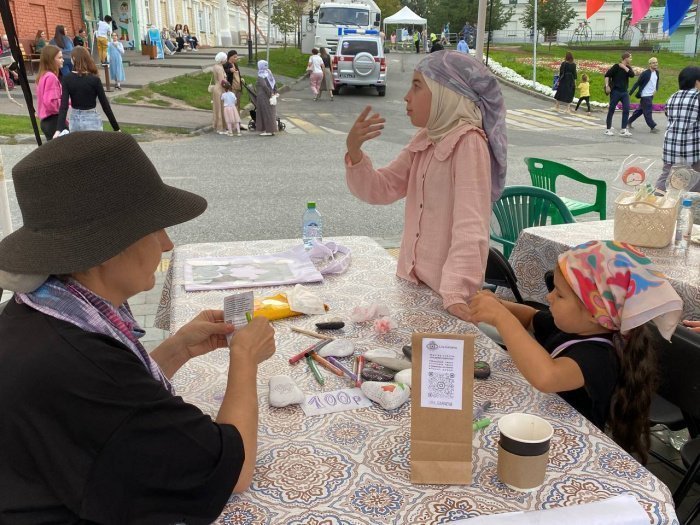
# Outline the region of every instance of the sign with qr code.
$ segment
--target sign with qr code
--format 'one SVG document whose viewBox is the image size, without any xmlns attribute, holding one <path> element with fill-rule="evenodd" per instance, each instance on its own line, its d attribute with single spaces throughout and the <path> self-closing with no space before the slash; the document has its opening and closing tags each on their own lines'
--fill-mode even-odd
<svg viewBox="0 0 700 525">
<path fill-rule="evenodd" d="M 421 398 L 421 406 L 427 408 L 462 410 L 462 396 L 464 340 L 458 339 L 443 339 L 423 338 L 422 343 Z"/>
</svg>

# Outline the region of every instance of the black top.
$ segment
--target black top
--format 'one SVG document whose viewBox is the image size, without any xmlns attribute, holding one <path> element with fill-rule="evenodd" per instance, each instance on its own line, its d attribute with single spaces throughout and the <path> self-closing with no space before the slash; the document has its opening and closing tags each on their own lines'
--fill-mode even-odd
<svg viewBox="0 0 700 525">
<path fill-rule="evenodd" d="M 560 77 L 558 82 L 559 82 L 554 98 L 562 102 L 571 103 L 574 97 L 575 87 L 575 81 L 577 77 L 576 64 L 572 62 L 567 62 L 565 61 L 561 63 L 559 73 Z"/>
<path fill-rule="evenodd" d="M 104 91 L 102 84 L 98 76 L 89 74 L 85 75 L 79 75 L 70 73 L 62 79 L 62 99 L 58 119 L 58 125 L 57 129 L 59 132 L 65 130 L 65 122 L 68 109 L 69 98 L 72 108 L 82 110 L 95 109 L 98 98 L 101 106 L 111 125 L 114 131 L 118 131 L 120 129 Z"/>
<path fill-rule="evenodd" d="M 76 35 L 73 40 L 73 45 L 76 46 L 85 46 L 85 39 L 82 37 L 78 35 Z"/>
<path fill-rule="evenodd" d="M 628 71 L 624 71 L 619 64 L 615 64 L 606 72 L 605 77 L 611 78 L 609 84 L 611 86 L 611 90 L 624 91 L 628 91 L 629 79 L 630 78 L 634 77 L 634 72 L 631 66 L 628 66 Z"/>
<path fill-rule="evenodd" d="M 331 67 L 331 59 L 330 55 L 324 55 L 326 56 L 321 55 L 324 65 L 324 67 L 330 71 Z"/>
<path fill-rule="evenodd" d="M 88 332 L 11 300 L 0 317 L 0 503 L 0 523 L 7 525 L 50 523 L 72 524 L 83 523 L 116 524 L 137 523 L 170 524 L 209 524 L 220 514 L 237 481 L 245 458 L 242 440 L 235 426 L 216 424 L 199 409 L 170 394 L 146 369 L 133 353 L 113 338 Z"/>
<path fill-rule="evenodd" d="M 556 327 L 551 312 L 547 311 L 539 311 L 533 318 L 534 337 L 551 354 L 559 345 L 572 340 L 585 340 L 573 344 L 556 357 L 569 357 L 576 362 L 580 369 L 584 378 L 584 387 L 571 391 L 558 393 L 559 395 L 585 417 L 603 431 L 609 413 L 611 401 L 618 379 L 619 369 L 619 362 L 614 347 L 610 344 L 602 342 L 586 340 L 595 337 L 607 339 L 612 341 L 612 336 L 608 334 L 603 334 L 587 337 L 563 332 Z"/>
<path fill-rule="evenodd" d="M 240 79 L 240 69 L 237 64 L 233 64 L 229 62 L 225 62 L 223 66 L 225 73 L 227 81 L 231 84 L 234 91 L 238 91 L 241 90 L 241 86 L 236 82 L 234 82 L 234 71 L 238 72 L 238 79 Z"/>
<path fill-rule="evenodd" d="M 433 43 L 430 50 L 431 53 L 434 52 L 442 50 L 444 50 L 444 49 L 443 45 L 439 42 L 437 42 L 437 41 Z"/>
</svg>

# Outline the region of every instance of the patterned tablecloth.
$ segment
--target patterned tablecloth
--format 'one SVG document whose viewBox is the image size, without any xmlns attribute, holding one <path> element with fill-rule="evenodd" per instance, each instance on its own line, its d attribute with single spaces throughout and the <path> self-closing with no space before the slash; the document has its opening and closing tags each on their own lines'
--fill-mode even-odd
<svg viewBox="0 0 700 525">
<path fill-rule="evenodd" d="M 476 339 L 475 357 L 491 363 L 492 377 L 474 382 L 474 403 L 493 402 L 489 414 L 494 420 L 504 414 L 523 411 L 544 416 L 555 428 L 546 480 L 540 488 L 531 493 L 515 492 L 499 482 L 496 472 L 498 430 L 494 424 L 474 435 L 473 483 L 467 486 L 417 485 L 410 484 L 410 404 L 389 413 L 378 406 L 316 417 L 305 417 L 300 407 L 273 408 L 268 405 L 268 379 L 275 374 L 289 374 L 307 394 L 348 387 L 347 381 L 327 373 L 325 387 L 319 387 L 304 364 L 289 366 L 287 359 L 315 340 L 288 330 L 293 325 L 312 330 L 319 319 L 305 316 L 275 322 L 277 353 L 259 368 L 258 389 L 260 409 L 259 446 L 256 471 L 251 489 L 242 495 L 233 495 L 216 523 L 237 525 L 284 524 L 349 525 L 387 523 L 436 524 L 485 514 L 573 505 L 627 493 L 635 495 L 649 515 L 651 524 L 678 524 L 671 496 L 666 486 L 556 395 L 537 393 L 520 374 L 507 354 L 481 334 Z M 339 317 L 346 321 L 342 336 L 355 342 L 357 353 L 374 347 L 401 348 L 415 331 L 477 333 L 476 329 L 444 312 L 439 297 L 424 286 L 410 284 L 395 277 L 396 261 L 368 237 L 344 237 L 335 240 L 353 249 L 352 262 L 347 272 L 310 286 L 332 309 L 324 318 Z M 236 243 L 186 245 L 176 248 L 165 283 L 157 321 L 160 327 L 175 331 L 203 308 L 220 308 L 228 291 L 184 292 L 183 265 L 188 257 L 262 254 L 282 251 L 297 242 L 280 240 Z M 173 378 L 178 394 L 214 417 L 223 397 L 229 359 L 225 349 L 188 362 Z M 385 335 L 374 334 L 370 323 L 353 324 L 347 317 L 354 306 L 376 301 L 388 304 L 399 327 Z M 267 295 L 271 288 L 255 290 L 255 294 Z"/>
<path fill-rule="evenodd" d="M 554 268 L 559 255 L 572 247 L 588 241 L 613 239 L 614 221 L 608 220 L 528 228 L 522 231 L 510 258 L 510 262 L 518 279 L 518 288 L 525 299 L 544 302 L 547 291 L 543 277 L 545 272 Z M 687 250 L 682 250 L 672 244 L 662 249 L 640 248 L 667 277 L 684 302 L 684 316 L 693 320 L 700 319 L 700 246 L 691 243 Z"/>
</svg>

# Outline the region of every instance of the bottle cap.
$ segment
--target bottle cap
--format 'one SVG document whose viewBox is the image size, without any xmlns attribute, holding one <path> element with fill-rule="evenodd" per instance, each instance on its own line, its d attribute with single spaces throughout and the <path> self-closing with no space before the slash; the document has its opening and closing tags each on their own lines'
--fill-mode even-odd
<svg viewBox="0 0 700 525">
<path fill-rule="evenodd" d="M 684 198 L 682 202 L 682 206 L 686 206 L 688 207 L 692 206 L 692 200 L 688 198 Z"/>
<path fill-rule="evenodd" d="M 314 202 L 307 202 L 307 209 L 315 209 L 316 207 L 316 203 Z"/>
</svg>

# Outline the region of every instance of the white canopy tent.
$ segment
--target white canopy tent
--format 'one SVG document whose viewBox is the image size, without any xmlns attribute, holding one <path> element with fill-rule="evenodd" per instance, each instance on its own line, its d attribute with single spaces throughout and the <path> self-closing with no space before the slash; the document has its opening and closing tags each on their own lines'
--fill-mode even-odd
<svg viewBox="0 0 700 525">
<path fill-rule="evenodd" d="M 427 25 L 427 20 L 414 13 L 409 7 L 405 6 L 402 9 L 393 15 L 383 19 L 384 27 L 388 24 L 409 25 Z"/>
</svg>

